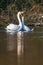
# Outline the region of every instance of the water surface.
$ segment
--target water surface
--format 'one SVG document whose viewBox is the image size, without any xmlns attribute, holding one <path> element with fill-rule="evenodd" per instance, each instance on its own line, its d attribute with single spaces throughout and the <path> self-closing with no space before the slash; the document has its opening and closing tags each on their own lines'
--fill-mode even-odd
<svg viewBox="0 0 43 65">
<path fill-rule="evenodd" d="M 13 34 L 8 33 L 7 34 L 5 30 L 0 30 L 0 65 L 43 65 L 43 28 L 38 28 L 40 27 L 34 29 L 37 29 L 33 32 L 26 33 L 22 32 L 18 32 Z"/>
</svg>

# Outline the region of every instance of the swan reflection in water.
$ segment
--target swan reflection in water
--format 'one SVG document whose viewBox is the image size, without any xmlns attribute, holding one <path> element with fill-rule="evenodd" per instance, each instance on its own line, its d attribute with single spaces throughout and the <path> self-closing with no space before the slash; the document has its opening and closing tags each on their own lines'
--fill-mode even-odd
<svg viewBox="0 0 43 65">
<path fill-rule="evenodd" d="M 23 47 L 23 42 L 24 38 L 23 40 L 23 33 L 25 32 L 20 31 L 16 33 L 14 34 L 15 33 L 10 34 L 12 33 L 7 33 L 7 50 L 11 51 L 14 50 L 17 46 L 17 54 L 18 56 L 22 54 L 23 54 L 23 50 L 24 46 Z M 17 37 L 16 35 L 17 33 Z"/>
<path fill-rule="evenodd" d="M 17 55 L 21 55 L 22 52 L 23 54 L 23 31 L 22 33 L 21 31 L 17 33 Z"/>
<path fill-rule="evenodd" d="M 7 58 L 7 65 L 15 65 L 13 64 L 17 65 L 17 52 L 15 51 L 17 51 L 16 47 L 17 49 L 16 45 L 17 47 L 16 43 L 16 39 L 15 36 L 17 36 L 12 33 L 12 34 L 7 33 L 7 46 L 6 47 L 7 55 L 6 60 Z"/>
<path fill-rule="evenodd" d="M 24 40 L 23 36 L 25 35 L 23 34 L 25 32 L 19 31 L 19 32 L 17 32 L 17 37 L 16 34 L 13 34 L 14 33 L 10 34 L 10 33 L 7 33 L 7 51 L 17 51 L 16 54 L 17 55 L 17 62 L 18 62 L 18 65 L 21 65 L 22 64 L 23 65 L 23 53 L 24 53 L 24 43 L 23 43 L 23 40 Z M 12 34 L 13 34 L 13 35 Z M 15 49 L 15 50 L 14 50 Z M 15 54 L 15 53 L 14 54 Z"/>
<path fill-rule="evenodd" d="M 18 59 L 17 57 L 18 61 L 18 65 L 23 65 L 24 62 L 23 61 L 24 49 L 24 44 L 23 39 L 24 41 L 23 35 L 24 37 L 23 33 L 25 33 L 21 31 L 17 33 L 17 55 Z"/>
<path fill-rule="evenodd" d="M 16 40 L 13 38 L 15 37 L 13 33 L 11 34 L 7 33 L 7 51 L 14 51 L 16 48 Z"/>
</svg>

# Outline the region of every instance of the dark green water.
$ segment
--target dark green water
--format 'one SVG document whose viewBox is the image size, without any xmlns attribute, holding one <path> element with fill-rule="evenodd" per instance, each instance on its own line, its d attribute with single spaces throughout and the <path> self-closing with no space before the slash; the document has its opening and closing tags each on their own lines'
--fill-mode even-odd
<svg viewBox="0 0 43 65">
<path fill-rule="evenodd" d="M 1 32 L 0 30 L 0 65 L 43 65 L 43 29 L 41 28 L 36 28 L 36 30 L 35 31 L 30 33 L 31 32 L 27 33 L 19 32 L 14 34 L 6 33 L 6 32 L 2 30 Z"/>
</svg>

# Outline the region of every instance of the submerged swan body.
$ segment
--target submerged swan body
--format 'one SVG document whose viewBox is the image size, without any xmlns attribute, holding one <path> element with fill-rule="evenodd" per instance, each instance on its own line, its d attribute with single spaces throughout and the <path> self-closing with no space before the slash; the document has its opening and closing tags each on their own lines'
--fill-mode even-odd
<svg viewBox="0 0 43 65">
<path fill-rule="evenodd" d="M 22 16 L 21 15 L 22 19 L 20 19 L 20 15 L 24 14 L 22 13 L 24 12 L 18 12 L 17 16 L 19 23 L 19 25 L 12 24 L 12 23 L 7 26 L 6 29 L 8 31 L 33 31 L 33 28 L 32 30 L 28 27 L 25 25 L 24 24 L 24 16 Z"/>
</svg>

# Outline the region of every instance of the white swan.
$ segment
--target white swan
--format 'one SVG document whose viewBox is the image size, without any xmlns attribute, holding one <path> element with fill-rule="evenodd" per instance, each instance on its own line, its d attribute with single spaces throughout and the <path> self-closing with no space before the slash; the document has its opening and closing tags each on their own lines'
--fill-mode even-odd
<svg viewBox="0 0 43 65">
<path fill-rule="evenodd" d="M 18 22 L 19 20 L 19 25 L 12 24 L 12 23 L 7 26 L 6 29 L 8 31 L 22 31 L 20 30 L 25 31 L 32 31 L 30 28 L 24 25 L 24 16 L 21 15 L 24 13 L 19 11 L 17 14 Z M 20 19 L 20 15 L 21 17 L 23 19 Z"/>
<path fill-rule="evenodd" d="M 19 30 L 21 26 L 21 21 L 20 17 L 21 13 L 24 13 L 22 12 L 18 12 L 17 16 L 19 23 L 19 25 L 13 24 L 14 23 L 9 24 L 6 28 L 7 31 L 12 31 Z"/>
<path fill-rule="evenodd" d="M 22 16 L 22 30 L 26 31 L 27 32 L 35 30 L 33 29 L 35 28 L 30 29 L 29 27 L 24 24 L 24 16 Z"/>
</svg>

